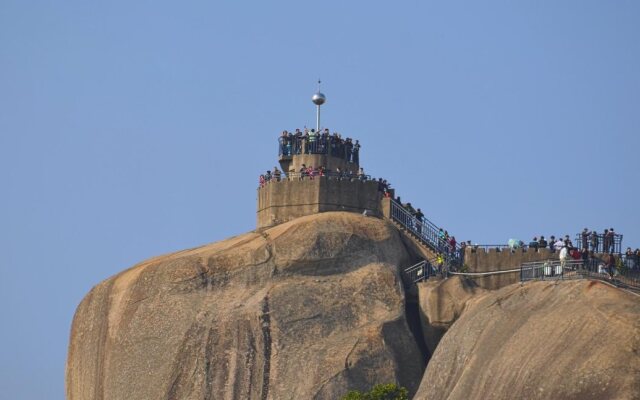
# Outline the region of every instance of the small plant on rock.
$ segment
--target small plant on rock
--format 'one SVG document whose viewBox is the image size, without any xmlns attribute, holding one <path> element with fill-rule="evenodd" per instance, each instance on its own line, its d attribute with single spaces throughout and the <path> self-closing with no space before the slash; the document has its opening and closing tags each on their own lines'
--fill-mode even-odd
<svg viewBox="0 0 640 400">
<path fill-rule="evenodd" d="M 345 396 L 341 400 L 408 400 L 408 392 L 406 388 L 393 384 L 378 384 L 372 388 L 369 392 L 351 391 Z"/>
</svg>

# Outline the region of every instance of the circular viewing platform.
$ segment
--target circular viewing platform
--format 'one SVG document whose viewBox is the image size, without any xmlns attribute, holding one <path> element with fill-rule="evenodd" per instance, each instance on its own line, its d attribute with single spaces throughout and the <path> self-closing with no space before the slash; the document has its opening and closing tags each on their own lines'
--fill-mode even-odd
<svg viewBox="0 0 640 400">
<path fill-rule="evenodd" d="M 294 132 L 283 131 L 278 140 L 278 154 L 281 167 L 283 172 L 299 172 L 302 166 L 322 167 L 329 172 L 338 170 L 355 174 L 359 169 L 360 142 L 351 138 L 344 138 L 337 133 L 330 134 L 328 129 L 318 132 L 312 129 L 302 131 L 298 129 Z"/>
</svg>

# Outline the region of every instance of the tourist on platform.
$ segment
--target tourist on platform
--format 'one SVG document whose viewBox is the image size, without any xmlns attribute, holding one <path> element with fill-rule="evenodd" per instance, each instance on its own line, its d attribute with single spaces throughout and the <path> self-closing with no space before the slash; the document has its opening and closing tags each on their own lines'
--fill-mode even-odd
<svg viewBox="0 0 640 400">
<path fill-rule="evenodd" d="M 507 244 L 510 249 L 511 252 L 514 253 L 516 249 L 519 249 L 523 247 L 524 245 L 523 241 L 516 239 L 512 238 L 508 240 Z"/>
<path fill-rule="evenodd" d="M 265 186 L 266 180 L 264 175 L 260 175 L 259 178 L 259 184 L 261 188 Z"/>
<path fill-rule="evenodd" d="M 455 238 L 455 236 L 451 236 L 451 237 L 449 240 L 449 244 L 450 252 L 451 254 L 455 254 L 457 242 Z"/>
<path fill-rule="evenodd" d="M 410 202 L 408 202 L 404 207 L 406 211 L 410 213 L 411 215 L 415 215 L 416 211 L 412 206 Z"/>
<path fill-rule="evenodd" d="M 545 236 L 540 236 L 540 239 L 538 241 L 538 247 L 539 249 L 543 249 L 547 247 L 547 242 L 544 237 Z"/>
<path fill-rule="evenodd" d="M 441 228 L 439 228 L 438 235 L 438 246 L 440 250 L 444 247 L 445 241 L 445 233 L 443 229 Z"/>
<path fill-rule="evenodd" d="M 351 138 L 347 138 L 345 144 L 345 150 L 346 160 L 349 162 L 353 162 L 353 148 L 354 146 Z"/>
<path fill-rule="evenodd" d="M 307 174 L 307 168 L 305 164 L 302 164 L 302 165 L 299 171 L 299 180 L 303 180 L 304 178 Z"/>
<path fill-rule="evenodd" d="M 290 155 L 290 148 L 291 142 L 289 137 L 289 133 L 285 130 L 284 130 L 281 135 L 280 140 L 281 150 L 281 154 L 286 156 Z"/>
<path fill-rule="evenodd" d="M 444 255 L 440 252 L 438 252 L 436 258 L 436 266 L 439 274 L 443 275 L 443 269 L 445 260 Z"/>
<path fill-rule="evenodd" d="M 565 245 L 563 245 L 560 250 L 559 257 L 561 264 L 562 271 L 564 271 L 566 264 L 566 262 L 569 257 L 568 247 Z"/>
<path fill-rule="evenodd" d="M 564 240 L 565 245 L 571 249 L 572 247 L 573 249 L 573 244 L 569 236 L 570 235 L 565 235 Z"/>
<path fill-rule="evenodd" d="M 580 250 L 576 248 L 569 248 L 569 253 L 571 258 L 576 261 L 580 260 L 582 256 Z"/>
<path fill-rule="evenodd" d="M 359 152 L 361 145 L 360 145 L 358 140 L 356 140 L 352 150 L 352 156 L 351 158 L 352 162 L 358 164 L 359 162 Z"/>
<path fill-rule="evenodd" d="M 602 234 L 603 242 L 602 251 L 605 253 L 609 253 L 610 245 L 609 241 L 610 239 L 609 229 L 605 229 L 603 235 Z"/>
<path fill-rule="evenodd" d="M 608 233 L 609 235 L 609 247 L 608 251 L 611 253 L 615 253 L 615 233 L 613 228 L 610 228 Z"/>
<path fill-rule="evenodd" d="M 625 253 L 625 261 L 626 267 L 630 269 L 634 269 L 636 265 L 636 259 L 635 254 L 630 247 L 628 247 Z"/>
<path fill-rule="evenodd" d="M 275 165 L 273 173 L 273 178 L 277 181 L 279 182 L 281 179 L 281 171 Z"/>
<path fill-rule="evenodd" d="M 580 246 L 581 248 L 586 247 L 588 246 L 588 242 L 590 233 L 588 229 L 589 228 L 584 228 L 581 234 L 581 241 Z"/>
<path fill-rule="evenodd" d="M 551 235 L 548 244 L 548 246 L 551 252 L 555 252 L 555 236 Z"/>
<path fill-rule="evenodd" d="M 313 180 L 316 172 L 316 170 L 314 170 L 313 166 L 309 166 L 306 171 L 306 174 L 311 178 L 309 179 Z"/>
<path fill-rule="evenodd" d="M 538 251 L 539 246 L 539 242 L 537 237 L 534 237 L 530 243 L 529 244 L 529 248 L 534 249 L 537 251 Z"/>
<path fill-rule="evenodd" d="M 313 154 L 316 153 L 317 149 L 317 134 L 315 130 L 316 129 L 311 129 L 309 133 L 308 140 L 308 149 L 309 153 Z"/>
<path fill-rule="evenodd" d="M 599 252 L 598 251 L 599 243 L 599 236 L 598 234 L 594 229 L 591 233 L 590 238 L 591 250 L 595 253 Z"/>
<path fill-rule="evenodd" d="M 565 245 L 565 243 L 562 239 L 558 238 L 558 240 L 554 243 L 554 247 L 556 251 L 560 251 Z"/>
<path fill-rule="evenodd" d="M 583 248 L 581 251 L 581 257 L 584 269 L 587 269 L 589 266 L 590 253 L 587 247 L 586 243 L 585 243 Z"/>
<path fill-rule="evenodd" d="M 605 256 L 607 271 L 609 275 L 609 278 L 612 279 L 614 274 L 616 263 L 615 257 L 613 253 L 609 253 L 605 252 Z"/>
<path fill-rule="evenodd" d="M 265 175 L 265 181 L 267 182 L 271 181 L 272 177 L 271 171 L 269 170 L 268 170 Z"/>
<path fill-rule="evenodd" d="M 421 210 L 422 209 L 418 208 L 415 213 L 414 216 L 415 217 L 417 222 L 416 225 L 417 232 L 421 235 L 422 234 L 423 222 L 424 215 Z"/>
<path fill-rule="evenodd" d="M 363 181 L 367 180 L 366 179 L 366 176 L 362 167 L 360 167 L 357 174 L 358 180 Z"/>
</svg>

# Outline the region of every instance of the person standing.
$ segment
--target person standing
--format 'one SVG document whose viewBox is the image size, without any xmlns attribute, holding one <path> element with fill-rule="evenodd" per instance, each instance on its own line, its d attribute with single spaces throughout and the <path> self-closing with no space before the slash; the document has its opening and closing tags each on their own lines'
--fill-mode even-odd
<svg viewBox="0 0 640 400">
<path fill-rule="evenodd" d="M 598 251 L 599 239 L 598 234 L 594 229 L 591 233 L 591 248 L 594 253 L 597 253 Z"/>
<path fill-rule="evenodd" d="M 567 259 L 568 259 L 569 255 L 568 251 L 568 247 L 565 245 L 564 244 L 560 250 L 559 257 L 561 265 L 561 271 L 563 272 L 565 268 Z"/>
<path fill-rule="evenodd" d="M 615 233 L 613 228 L 610 228 L 608 234 L 609 234 L 609 238 L 608 243 L 609 243 L 609 247 L 608 251 L 611 253 L 615 253 L 616 252 L 615 245 Z"/>
<path fill-rule="evenodd" d="M 581 239 L 580 248 L 584 248 L 588 246 L 589 232 L 588 228 L 584 228 L 584 229 L 581 234 Z"/>
<path fill-rule="evenodd" d="M 417 221 L 416 226 L 417 224 L 417 230 L 420 235 L 422 235 L 422 227 L 424 215 L 419 207 L 416 211 L 415 216 L 415 217 Z"/>
<path fill-rule="evenodd" d="M 586 244 L 585 244 L 581 251 L 581 257 L 583 266 L 581 267 L 586 270 L 587 270 L 589 265 L 589 251 Z"/>
<path fill-rule="evenodd" d="M 442 275 L 443 273 L 444 262 L 444 258 L 443 254 L 439 252 L 437 255 L 436 259 L 436 263 L 438 271 L 438 273 Z"/>
<path fill-rule="evenodd" d="M 609 278 L 612 279 L 614 274 L 615 263 L 616 263 L 615 257 L 613 253 L 607 253 L 606 260 L 607 271 L 609 274 Z"/>
<path fill-rule="evenodd" d="M 538 247 L 542 249 L 543 249 L 547 247 L 547 242 L 544 237 L 545 236 L 540 236 L 540 238 L 538 242 Z"/>
<path fill-rule="evenodd" d="M 353 144 L 352 155 L 352 162 L 356 164 L 360 163 L 359 162 L 359 152 L 361 145 L 360 145 L 358 140 L 357 139 L 354 145 Z"/>
</svg>

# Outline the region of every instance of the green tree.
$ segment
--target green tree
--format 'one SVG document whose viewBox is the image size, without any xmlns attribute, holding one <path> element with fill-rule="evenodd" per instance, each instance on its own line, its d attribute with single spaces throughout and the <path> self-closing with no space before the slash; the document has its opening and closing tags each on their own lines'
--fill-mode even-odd
<svg viewBox="0 0 640 400">
<path fill-rule="evenodd" d="M 363 393 L 358 391 L 350 391 L 347 395 L 342 398 L 342 400 L 408 400 L 408 392 L 406 388 L 397 386 L 396 384 L 379 384 L 375 386 L 368 392 Z"/>
</svg>

